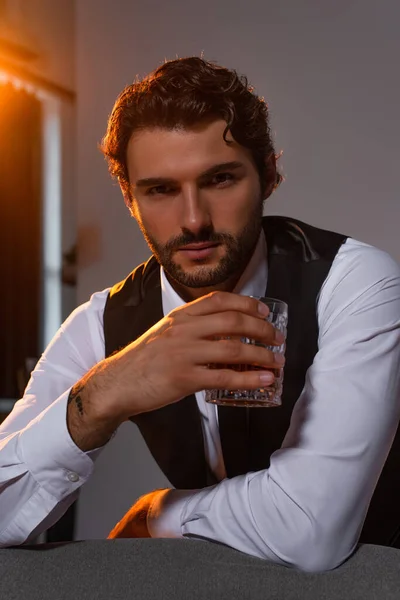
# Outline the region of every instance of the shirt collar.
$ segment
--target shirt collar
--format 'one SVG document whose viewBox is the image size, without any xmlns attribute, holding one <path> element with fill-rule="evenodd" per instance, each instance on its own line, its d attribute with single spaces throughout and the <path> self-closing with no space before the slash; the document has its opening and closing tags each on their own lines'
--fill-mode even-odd
<svg viewBox="0 0 400 600">
<path fill-rule="evenodd" d="M 264 232 L 262 231 L 253 254 L 246 268 L 232 292 L 242 295 L 253 296 L 264 296 L 267 284 L 268 269 L 267 256 L 267 247 Z M 160 268 L 160 274 L 162 297 L 163 314 L 166 315 L 176 308 L 186 303 L 172 287 L 167 278 L 162 265 Z"/>
</svg>

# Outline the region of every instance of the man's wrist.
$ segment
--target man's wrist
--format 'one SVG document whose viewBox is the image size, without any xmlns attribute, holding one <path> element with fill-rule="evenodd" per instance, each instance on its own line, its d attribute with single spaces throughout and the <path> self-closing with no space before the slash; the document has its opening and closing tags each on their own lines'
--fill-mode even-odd
<svg viewBox="0 0 400 600">
<path fill-rule="evenodd" d="M 109 415 L 102 410 L 101 391 L 94 386 L 89 375 L 83 378 L 72 387 L 69 394 L 67 405 L 67 426 L 72 439 L 79 448 L 84 451 L 88 451 L 105 445 L 110 439 L 122 421 L 116 416 Z"/>
<path fill-rule="evenodd" d="M 66 410 L 67 392 L 65 392 L 42 413 L 39 419 L 35 419 L 31 426 L 22 429 L 18 436 L 21 454 L 28 469 L 44 492 L 49 494 L 59 502 L 71 494 L 90 478 L 93 470 L 95 456 L 89 456 L 78 448 L 73 442 L 66 426 L 65 414 Z"/>
<path fill-rule="evenodd" d="M 158 491 L 150 505 L 147 515 L 147 528 L 152 538 L 182 538 L 182 516 L 185 505 L 197 490 L 178 490 L 167 488 Z"/>
</svg>

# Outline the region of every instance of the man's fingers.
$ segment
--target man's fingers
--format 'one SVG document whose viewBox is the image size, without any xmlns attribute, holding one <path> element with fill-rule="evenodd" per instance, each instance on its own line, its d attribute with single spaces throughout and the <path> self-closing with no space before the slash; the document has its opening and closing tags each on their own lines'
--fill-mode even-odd
<svg viewBox="0 0 400 600">
<path fill-rule="evenodd" d="M 275 378 L 273 372 L 266 370 L 259 370 L 239 372 L 231 369 L 204 369 L 204 373 L 201 375 L 202 383 L 202 389 L 223 389 L 232 390 L 239 389 L 243 390 L 250 389 L 256 389 L 268 386 L 273 383 Z"/>
<path fill-rule="evenodd" d="M 276 345 L 280 346 L 284 341 L 284 335 L 274 327 L 268 321 L 257 319 L 252 316 L 239 312 L 227 311 L 223 313 L 198 316 L 193 322 L 192 326 L 195 330 L 194 333 L 196 337 L 200 337 L 204 339 L 213 339 L 217 337 L 231 336 L 244 337 L 257 340 L 268 345 Z"/>
<path fill-rule="evenodd" d="M 215 364 L 218 369 L 218 364 L 233 364 L 254 365 L 262 367 L 275 368 L 281 368 L 284 364 L 285 360 L 283 354 L 273 352 L 265 348 L 251 344 L 246 344 L 238 340 L 221 340 L 213 342 L 207 341 L 201 341 L 195 344 L 191 352 L 191 358 L 198 364 L 202 365 Z"/>
<path fill-rule="evenodd" d="M 196 316 L 207 315 L 229 311 L 235 311 L 248 314 L 260 318 L 265 319 L 269 313 L 269 309 L 266 305 L 254 298 L 247 296 L 243 296 L 227 292 L 213 292 L 205 296 L 186 305 L 183 309 L 185 313 L 191 316 Z"/>
</svg>

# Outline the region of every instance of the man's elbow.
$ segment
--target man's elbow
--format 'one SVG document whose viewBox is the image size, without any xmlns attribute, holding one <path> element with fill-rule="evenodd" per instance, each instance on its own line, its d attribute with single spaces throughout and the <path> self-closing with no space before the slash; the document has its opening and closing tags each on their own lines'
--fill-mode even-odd
<svg viewBox="0 0 400 600">
<path fill-rule="evenodd" d="M 305 572 L 314 573 L 319 573 L 333 570 L 340 566 L 348 557 L 351 552 L 345 553 L 333 552 L 329 549 L 326 548 L 312 549 L 305 551 L 294 560 L 291 565 L 292 567 Z"/>
<path fill-rule="evenodd" d="M 5 548 L 17 546 L 21 546 L 25 544 L 33 543 L 37 538 L 41 532 L 41 531 L 30 532 L 30 531 L 18 526 L 14 524 L 12 526 L 8 526 L 7 528 L 0 532 L 0 548 Z"/>
<path fill-rule="evenodd" d="M 274 550 L 274 554 L 281 563 L 291 568 L 297 569 L 305 572 L 316 573 L 324 572 L 333 570 L 340 566 L 353 552 L 355 545 L 338 543 L 337 536 L 322 535 L 317 539 L 311 535 L 287 535 L 287 542 Z M 271 551 L 266 549 L 265 554 L 265 559 L 271 560 Z"/>
</svg>

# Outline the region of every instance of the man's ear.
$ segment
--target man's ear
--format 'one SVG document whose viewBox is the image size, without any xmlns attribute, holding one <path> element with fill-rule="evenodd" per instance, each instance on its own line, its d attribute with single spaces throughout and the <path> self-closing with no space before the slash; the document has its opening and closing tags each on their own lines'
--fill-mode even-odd
<svg viewBox="0 0 400 600">
<path fill-rule="evenodd" d="M 125 204 L 129 210 L 130 213 L 132 217 L 136 219 L 136 213 L 134 201 L 131 192 L 125 187 L 120 184 L 121 191 L 124 199 Z"/>
<path fill-rule="evenodd" d="M 272 193 L 279 183 L 279 177 L 277 171 L 276 161 L 276 157 L 273 152 L 265 157 L 265 175 L 263 193 L 264 199 L 267 199 Z"/>
</svg>

